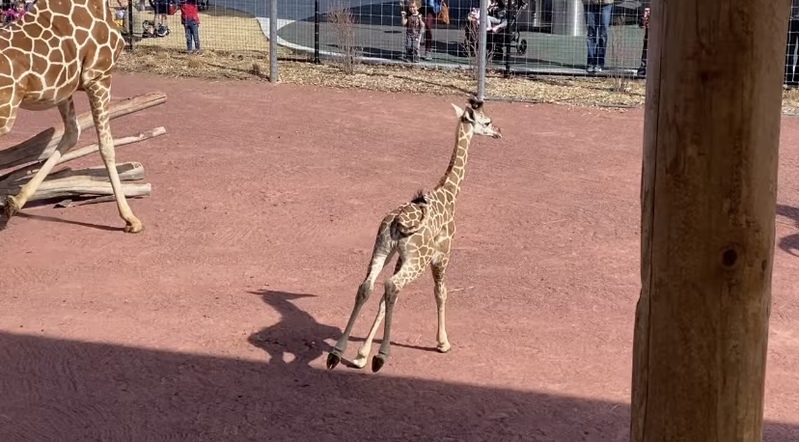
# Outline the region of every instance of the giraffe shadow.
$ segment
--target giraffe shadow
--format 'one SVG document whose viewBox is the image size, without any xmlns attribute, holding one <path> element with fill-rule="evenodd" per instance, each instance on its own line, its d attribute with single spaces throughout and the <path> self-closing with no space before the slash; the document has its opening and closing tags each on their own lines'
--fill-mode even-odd
<svg viewBox="0 0 799 442">
<path fill-rule="evenodd" d="M 270 359 L 270 364 L 284 365 L 299 368 L 310 367 L 311 362 L 334 349 L 325 340 L 338 340 L 342 334 L 342 329 L 337 327 L 319 323 L 313 316 L 296 306 L 293 301 L 305 298 L 315 297 L 317 295 L 270 290 L 249 291 L 249 293 L 260 296 L 263 302 L 271 307 L 280 315 L 280 320 L 276 324 L 262 329 L 252 334 L 247 338 L 250 344 L 266 352 Z M 424 351 L 437 352 L 436 348 L 400 343 L 391 341 L 392 346 Z M 349 368 L 360 369 L 349 360 L 342 358 L 341 363 Z M 350 336 L 350 342 L 364 342 L 366 338 Z M 289 363 L 284 361 L 287 354 L 293 357 Z M 374 338 L 373 343 L 379 345 L 383 340 Z"/>
<path fill-rule="evenodd" d="M 60 218 L 42 215 L 37 215 L 20 212 L 14 216 L 18 217 L 38 221 L 50 222 L 74 225 L 82 227 L 91 228 L 104 231 L 118 231 L 123 230 L 123 228 L 96 224 L 92 223 L 62 219 Z"/>
<path fill-rule="evenodd" d="M 291 293 L 282 291 L 264 290 L 248 292 L 260 296 L 263 302 L 273 308 L 280 316 L 280 320 L 274 325 L 264 328 L 248 337 L 248 342 L 252 345 L 265 351 L 270 356 L 270 364 L 294 366 L 298 368 L 310 367 L 310 363 L 332 349 L 330 345 L 325 342 L 326 339 L 338 339 L 343 332 L 339 328 L 319 323 L 312 316 L 295 305 L 293 301 L 316 296 L 309 294 Z M 293 356 L 291 362 L 286 363 L 283 357 L 287 354 Z"/>
<path fill-rule="evenodd" d="M 20 211 L 13 216 L 16 217 L 36 221 L 57 223 L 73 225 L 105 231 L 120 231 L 124 228 L 70 220 L 51 216 L 31 214 L 25 211 Z M 42 208 L 56 204 L 66 199 L 57 197 L 33 201 L 28 202 L 23 209 L 33 209 Z M 10 223 L 10 219 L 3 215 L 0 209 L 0 231 L 6 229 Z M 93 196 L 88 196 L 84 197 L 73 197 L 71 201 L 87 201 L 97 198 Z"/>
</svg>

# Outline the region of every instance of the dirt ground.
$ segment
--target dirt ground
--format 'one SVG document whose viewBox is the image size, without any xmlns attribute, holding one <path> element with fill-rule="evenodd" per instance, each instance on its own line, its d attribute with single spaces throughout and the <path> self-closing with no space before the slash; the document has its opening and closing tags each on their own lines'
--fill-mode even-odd
<svg viewBox="0 0 799 442">
<path fill-rule="evenodd" d="M 456 122 L 449 103 L 464 104 L 464 97 L 397 94 L 257 82 L 211 81 L 121 75 L 113 90 L 116 99 L 156 89 L 168 93 L 167 104 L 111 122 L 118 137 L 164 124 L 169 134 L 118 150 L 117 161 L 141 161 L 154 191 L 150 198 L 131 200 L 133 211 L 146 225 L 142 235 L 125 235 L 113 203 L 65 209 L 27 208 L 0 233 L 0 392 L 0 440 L 258 440 L 613 441 L 628 441 L 632 331 L 639 286 L 639 195 L 643 110 L 615 111 L 550 105 L 491 103 L 486 107 L 503 131 L 503 140 L 476 139 L 459 205 L 459 227 L 449 272 L 448 332 L 453 348 L 449 354 L 435 353 L 436 312 L 429 272 L 402 291 L 395 313 L 391 359 L 379 374 L 342 367 L 324 370 L 324 353 L 341 333 L 366 266 L 377 225 L 383 214 L 424 186 L 433 186 L 448 164 Z M 799 119 L 783 117 L 777 229 L 768 361 L 765 441 L 799 440 L 799 289 L 794 281 L 799 268 Z M 40 113 L 22 112 L 12 133 L 2 139 L 5 147 L 58 122 L 56 110 Z M 353 357 L 375 314 L 381 285 L 356 326 L 346 357 Z M 81 146 L 95 141 L 93 131 L 86 131 Z M 97 155 L 75 166 L 102 164 Z M 87 110 L 85 97 L 79 97 L 78 112 Z"/>
</svg>

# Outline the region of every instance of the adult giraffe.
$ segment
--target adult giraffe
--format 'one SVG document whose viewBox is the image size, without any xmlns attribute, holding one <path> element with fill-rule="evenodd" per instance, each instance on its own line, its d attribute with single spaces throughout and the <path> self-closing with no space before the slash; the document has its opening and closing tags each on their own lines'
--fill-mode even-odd
<svg viewBox="0 0 799 442">
<path fill-rule="evenodd" d="M 125 47 L 122 36 L 113 20 L 113 11 L 105 0 L 37 0 L 32 9 L 22 18 L 0 29 L 0 136 L 7 134 L 12 128 L 19 108 L 36 111 L 57 107 L 63 120 L 64 133 L 55 151 L 28 183 L 23 186 L 17 195 L 6 197 L 4 212 L 9 220 L 21 209 L 64 154 L 77 144 L 81 131 L 77 123 L 73 96 L 76 91 L 83 91 L 87 94 L 98 138 L 99 149 L 112 186 L 120 216 L 126 223 L 125 232 L 136 233 L 143 231 L 143 225 L 133 214 L 124 195 L 115 162 L 115 151 L 109 121 L 111 76 L 116 64 Z"/>
</svg>

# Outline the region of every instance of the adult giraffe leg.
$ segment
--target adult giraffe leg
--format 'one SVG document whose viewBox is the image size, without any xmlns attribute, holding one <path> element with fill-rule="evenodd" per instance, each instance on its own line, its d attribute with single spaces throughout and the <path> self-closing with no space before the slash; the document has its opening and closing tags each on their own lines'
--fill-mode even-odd
<svg viewBox="0 0 799 442">
<path fill-rule="evenodd" d="M 120 216 L 126 223 L 124 230 L 129 233 L 140 233 L 143 229 L 143 225 L 134 215 L 125 197 L 115 162 L 115 149 L 109 121 L 109 113 L 111 77 L 107 74 L 89 81 L 85 88 L 88 98 L 98 138 L 99 149 L 110 180 Z"/>
<path fill-rule="evenodd" d="M 386 297 L 383 296 L 380 302 L 378 312 L 367 337 L 362 345 L 359 349 L 356 358 L 352 361 L 355 366 L 362 368 L 365 366 L 371 349 L 372 343 L 381 322 L 384 318 L 386 309 Z M 397 261 L 394 273 L 398 272 L 402 265 L 402 258 L 400 257 Z"/>
<path fill-rule="evenodd" d="M 78 124 L 73 100 L 71 96 L 57 105 L 58 109 L 63 121 L 64 129 L 64 134 L 52 155 L 46 161 L 28 182 L 22 186 L 20 190 L 16 196 L 6 196 L 4 212 L 7 218 L 11 218 L 22 209 L 30 198 L 36 191 L 46 177 L 60 160 L 63 155 L 76 145 L 80 135 L 81 130 Z"/>
<path fill-rule="evenodd" d="M 326 363 L 327 368 L 332 369 L 336 367 L 341 360 L 342 355 L 346 351 L 348 340 L 355 322 L 363 306 L 370 296 L 373 290 L 375 281 L 385 265 L 394 253 L 391 243 L 390 234 L 388 229 L 384 227 L 386 225 L 385 220 L 381 225 L 375 243 L 369 268 L 366 277 L 360 285 L 357 291 L 353 309 L 343 332 L 328 356 Z"/>
</svg>

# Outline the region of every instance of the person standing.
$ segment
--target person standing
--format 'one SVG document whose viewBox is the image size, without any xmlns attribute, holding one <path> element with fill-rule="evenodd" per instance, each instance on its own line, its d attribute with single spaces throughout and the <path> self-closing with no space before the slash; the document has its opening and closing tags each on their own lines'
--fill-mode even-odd
<svg viewBox="0 0 799 442">
<path fill-rule="evenodd" d="M 181 23 L 183 24 L 185 31 L 187 46 L 187 53 L 200 53 L 201 50 L 199 34 L 199 27 L 200 21 L 199 12 L 196 0 L 184 0 L 179 5 L 181 13 Z"/>
<path fill-rule="evenodd" d="M 421 13 L 424 18 L 424 45 L 425 49 L 423 59 L 429 60 L 433 57 L 431 56 L 433 43 L 432 30 L 434 24 L 436 20 L 436 16 L 441 12 L 442 4 L 442 0 L 423 0 L 424 2 L 420 10 Z"/>
<path fill-rule="evenodd" d="M 637 77 L 646 78 L 647 57 L 648 39 L 649 28 L 650 8 L 648 7 L 644 9 L 642 21 L 641 25 L 645 30 L 643 39 L 643 43 L 641 59 L 641 63 L 636 73 Z"/>
<path fill-rule="evenodd" d="M 607 47 L 607 43 L 613 5 L 613 0 L 583 0 L 587 32 L 587 62 L 586 71 L 589 73 L 595 73 L 603 71 L 605 67 L 605 59 Z"/>
<path fill-rule="evenodd" d="M 405 42 L 406 56 L 408 60 L 414 63 L 418 62 L 419 58 L 421 35 L 425 27 L 422 16 L 419 11 L 419 7 L 418 0 L 410 0 L 407 11 L 402 10 L 402 25 L 406 28 L 405 37 Z"/>
<path fill-rule="evenodd" d="M 799 87 L 799 73 L 796 72 L 796 64 L 797 58 L 795 54 L 796 50 L 799 45 L 799 0 L 792 0 L 787 39 L 786 52 L 786 57 L 784 83 L 784 87 L 788 89 Z"/>
</svg>

